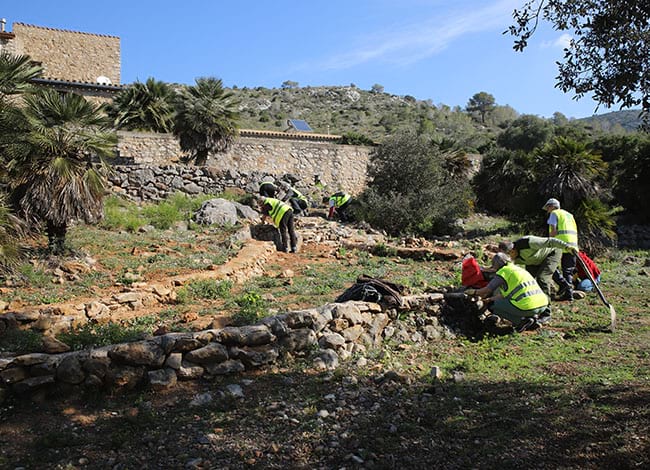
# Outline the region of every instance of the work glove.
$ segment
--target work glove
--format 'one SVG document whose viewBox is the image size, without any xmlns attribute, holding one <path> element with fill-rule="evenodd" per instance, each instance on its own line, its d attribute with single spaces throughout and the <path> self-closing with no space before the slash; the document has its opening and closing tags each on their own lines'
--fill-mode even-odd
<svg viewBox="0 0 650 470">
<path fill-rule="evenodd" d="M 476 294 L 476 289 L 473 289 L 469 288 L 471 289 L 467 289 L 463 292 L 468 296 L 475 296 Z"/>
</svg>

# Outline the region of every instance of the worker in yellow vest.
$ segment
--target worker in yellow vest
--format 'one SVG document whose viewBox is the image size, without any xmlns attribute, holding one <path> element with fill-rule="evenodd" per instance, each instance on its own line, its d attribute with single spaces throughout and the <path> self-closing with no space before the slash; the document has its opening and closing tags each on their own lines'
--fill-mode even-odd
<svg viewBox="0 0 650 470">
<path fill-rule="evenodd" d="M 333 219 L 336 214 L 341 221 L 346 222 L 352 220 L 348 210 L 352 199 L 349 194 L 342 192 L 337 192 L 328 197 L 323 197 L 323 203 L 328 203 L 329 207 L 328 215 L 328 219 Z"/>
<path fill-rule="evenodd" d="M 488 307 L 492 314 L 510 321 L 515 329 L 520 332 L 537 326 L 550 320 L 551 312 L 548 298 L 532 275 L 525 268 L 513 264 L 509 256 L 504 253 L 497 253 L 493 258 L 490 270 L 495 271 L 495 275 L 486 287 L 479 289 L 465 289 L 465 294 L 484 298 L 492 304 Z"/>
<path fill-rule="evenodd" d="M 275 226 L 280 231 L 282 246 L 282 251 L 287 252 L 296 253 L 297 249 L 297 236 L 295 231 L 293 211 L 290 205 L 278 199 L 267 197 L 262 200 L 260 209 L 263 215 L 270 218 Z"/>
<path fill-rule="evenodd" d="M 563 249 L 560 263 L 561 273 L 557 269 L 553 276 L 554 280 L 562 287 L 558 295 L 558 300 L 573 301 L 573 276 L 576 269 L 576 254 L 578 250 L 578 232 L 576 223 L 573 215 L 569 212 L 560 208 L 560 202 L 554 198 L 550 198 L 542 208 L 550 215 L 547 220 L 549 236 L 559 239 L 567 243 L 569 247 Z"/>
</svg>

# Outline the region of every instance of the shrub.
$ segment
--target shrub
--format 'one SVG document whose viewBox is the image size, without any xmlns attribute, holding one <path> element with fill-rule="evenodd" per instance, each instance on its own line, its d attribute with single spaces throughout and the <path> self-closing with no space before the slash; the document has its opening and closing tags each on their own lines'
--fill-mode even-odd
<svg viewBox="0 0 650 470">
<path fill-rule="evenodd" d="M 440 144 L 426 136 L 418 136 L 410 132 L 405 132 L 388 139 L 374 150 L 370 158 L 368 173 L 369 177 L 368 187 L 359 199 L 359 206 L 356 210 L 357 216 L 364 219 L 374 226 L 386 230 L 391 236 L 411 233 L 428 236 L 451 232 L 456 219 L 468 213 L 471 196 L 469 185 L 465 177 L 456 177 L 449 171 L 447 157 L 449 152 L 441 150 Z"/>
<path fill-rule="evenodd" d="M 252 324 L 267 314 L 267 307 L 266 302 L 262 297 L 258 291 L 250 290 L 235 298 L 235 303 L 241 308 L 237 313 L 233 315 L 233 320 L 236 325 L 241 325 Z"/>
</svg>

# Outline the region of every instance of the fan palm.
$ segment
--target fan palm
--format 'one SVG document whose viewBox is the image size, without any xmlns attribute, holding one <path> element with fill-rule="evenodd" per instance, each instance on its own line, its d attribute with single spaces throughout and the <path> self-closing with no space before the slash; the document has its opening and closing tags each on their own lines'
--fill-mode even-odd
<svg viewBox="0 0 650 470">
<path fill-rule="evenodd" d="M 177 114 L 175 118 L 174 133 L 179 139 L 181 149 L 191 153 L 190 158 L 201 165 L 206 162 L 209 152 L 219 152 L 227 150 L 237 135 L 239 115 L 235 108 L 237 103 L 232 99 L 233 95 L 231 92 L 226 92 L 220 79 L 210 77 L 197 79 L 195 85 L 180 90 L 176 101 Z"/>
<path fill-rule="evenodd" d="M 559 136 L 553 142 L 542 149 L 537 158 L 538 173 L 541 177 L 539 188 L 541 194 L 559 198 L 567 208 L 576 208 L 585 199 L 594 197 L 601 192 L 600 182 L 606 177 L 607 165 L 600 156 L 593 153 L 588 149 L 586 143 Z"/>
<path fill-rule="evenodd" d="M 21 251 L 18 240 L 24 236 L 27 232 L 25 223 L 13 214 L 8 204 L 4 193 L 0 193 L 0 272 L 8 272 L 16 265 L 21 255 Z"/>
<path fill-rule="evenodd" d="M 68 225 L 75 220 L 91 223 L 101 220 L 106 167 L 102 159 L 113 151 L 115 136 L 108 132 L 107 122 L 99 107 L 87 101 L 81 96 L 74 94 L 61 95 L 51 90 L 41 90 L 26 97 L 24 112 L 30 129 L 16 144 L 9 167 L 14 197 L 22 214 L 30 221 L 42 221 L 46 223 L 49 246 L 54 253 L 62 253 Z"/>
<path fill-rule="evenodd" d="M 7 95 L 14 95 L 22 93 L 26 91 L 31 87 L 30 80 L 41 75 L 42 71 L 42 67 L 33 64 L 29 56 L 23 55 L 13 55 L 3 51 L 0 55 L 0 99 L 4 99 Z"/>
<path fill-rule="evenodd" d="M 112 120 L 116 128 L 167 133 L 172 131 L 174 113 L 172 88 L 164 82 L 149 78 L 146 83 L 136 82 L 120 92 L 111 104 L 106 107 L 106 112 Z"/>
</svg>

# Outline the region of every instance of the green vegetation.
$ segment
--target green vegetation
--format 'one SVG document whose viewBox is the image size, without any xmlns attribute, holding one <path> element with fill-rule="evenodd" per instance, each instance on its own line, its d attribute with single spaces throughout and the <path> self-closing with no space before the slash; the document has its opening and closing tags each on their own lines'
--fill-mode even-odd
<svg viewBox="0 0 650 470">
<path fill-rule="evenodd" d="M 470 190 L 466 175 L 461 171 L 455 172 L 450 162 L 459 156 L 456 152 L 446 150 L 443 145 L 428 137 L 415 135 L 411 133 L 403 133 L 386 140 L 371 154 L 369 165 L 369 185 L 359 199 L 360 206 L 357 210 L 357 215 L 367 221 L 373 226 L 386 230 L 390 235 L 413 234 L 429 236 L 450 232 L 454 226 L 456 219 L 469 213 Z M 466 158 L 461 154 L 461 159 Z"/>
</svg>

